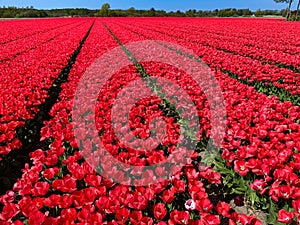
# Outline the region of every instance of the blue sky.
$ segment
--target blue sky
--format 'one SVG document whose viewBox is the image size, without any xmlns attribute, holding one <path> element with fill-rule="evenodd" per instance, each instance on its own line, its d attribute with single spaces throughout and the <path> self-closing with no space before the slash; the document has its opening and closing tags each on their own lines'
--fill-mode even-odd
<svg viewBox="0 0 300 225">
<path fill-rule="evenodd" d="M 42 8 L 46 9 L 53 8 L 88 8 L 95 9 L 100 8 L 103 3 L 108 2 L 111 6 L 112 9 L 127 9 L 132 6 L 138 9 L 148 9 L 152 7 L 156 9 L 163 9 L 167 11 L 174 11 L 179 10 L 184 11 L 192 8 L 198 9 L 209 10 L 219 8 L 250 8 L 251 10 L 264 9 L 279 9 L 286 8 L 286 4 L 277 4 L 272 0 L 147 0 L 149 1 L 141 0 L 75 0 L 1 0 L 0 3 L 1 6 L 16 6 L 20 7 L 33 6 L 36 8 Z"/>
</svg>

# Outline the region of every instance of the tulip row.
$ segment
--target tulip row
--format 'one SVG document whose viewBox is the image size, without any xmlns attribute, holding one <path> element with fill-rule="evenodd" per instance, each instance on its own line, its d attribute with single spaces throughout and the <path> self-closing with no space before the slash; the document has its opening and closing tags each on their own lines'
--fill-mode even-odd
<svg viewBox="0 0 300 225">
<path fill-rule="evenodd" d="M 299 42 L 299 37 L 295 33 L 297 29 L 298 24 L 290 23 L 283 24 L 281 19 L 276 20 L 260 19 L 256 20 L 234 19 L 225 19 L 221 20 L 212 18 L 200 18 L 196 19 L 187 18 L 183 19 L 179 18 L 173 18 L 169 20 L 165 18 L 146 18 L 141 20 L 137 20 L 136 24 L 143 24 L 143 22 L 151 21 L 150 27 L 157 22 L 157 27 L 162 27 L 168 24 L 173 25 L 174 29 L 183 29 L 187 24 L 189 29 L 190 27 L 196 31 L 194 32 L 203 31 L 207 31 L 207 34 L 214 34 L 228 38 L 233 37 L 244 39 L 249 41 L 249 43 L 260 45 L 264 48 L 269 48 L 272 50 L 271 46 L 278 45 L 274 49 L 280 48 L 284 48 L 285 46 L 293 48 L 292 45 L 296 48 L 300 47 Z M 286 37 L 288 31 L 292 39 L 287 41 Z M 279 39 L 281 43 L 275 43 L 273 39 Z M 263 30 L 268 31 L 268 37 L 262 32 Z M 228 32 L 228 30 L 235 30 L 236 32 Z M 240 28 L 243 32 L 237 32 Z M 253 36 L 250 40 L 249 36 Z M 285 49 L 288 51 L 291 49 Z M 271 44 L 269 45 L 263 45 L 266 44 Z"/>
<path fill-rule="evenodd" d="M 27 120 L 34 118 L 39 110 L 39 106 L 44 103 L 48 95 L 48 90 L 52 85 L 53 81 L 57 78 L 60 72 L 67 64 L 68 60 L 79 44 L 90 27 L 92 23 L 91 21 L 78 26 L 76 30 L 72 30 L 48 42 L 46 47 L 42 45 L 25 54 L 20 55 L 14 59 L 0 64 L 1 78 L 1 90 L 0 123 L 0 155 L 6 155 L 13 149 L 19 149 L 22 144 L 17 136 L 17 129 L 24 126 Z M 47 26 L 46 22 L 43 26 Z"/>
<path fill-rule="evenodd" d="M 82 154 L 75 150 L 77 146 L 75 141 L 71 122 L 73 100 L 79 79 L 94 60 L 109 49 L 118 45 L 101 24 L 97 21 L 78 58 L 66 84 L 62 85 L 63 89 L 60 95 L 60 99 L 51 111 L 52 118 L 42 130 L 42 139 L 52 139 L 50 149 L 45 152 L 38 150 L 30 154 L 35 166 L 25 168 L 23 177 L 14 185 L 14 191 L 9 191 L 0 199 L 4 206 L 0 218 L 8 225 L 14 220 L 14 224 L 22 224 L 26 221 L 30 224 L 124 224 L 129 222 L 135 224 L 220 224 L 221 220 L 228 221 L 233 224 L 239 221 L 255 224 L 262 224 L 253 216 L 248 216 L 230 211 L 230 207 L 228 203 L 220 201 L 214 205 L 209 199 L 204 186 L 204 181 L 208 181 L 212 184 L 220 184 L 220 176 L 209 168 L 203 168 L 199 171 L 190 165 L 167 181 L 145 187 L 131 187 L 114 183 L 108 179 L 98 175 L 87 162 L 82 160 Z M 105 131 L 102 135 L 102 139 L 108 151 L 121 161 L 134 165 L 154 164 L 165 158 L 164 151 L 159 149 L 148 153 L 132 151 L 124 149 L 120 152 L 122 146 L 117 143 L 114 135 L 110 134 L 111 128 L 109 121 L 110 113 L 106 113 L 112 108 L 113 99 L 123 86 L 141 76 L 134 66 L 127 66 L 117 73 L 106 83 L 99 96 L 97 119 L 97 127 L 100 131 L 104 127 Z M 131 113 L 133 131 L 142 138 L 149 135 L 149 127 L 145 126 L 153 117 L 160 117 L 169 122 L 169 138 L 163 142 L 170 145 L 166 150 L 171 151 L 176 141 L 176 131 L 174 134 L 174 119 L 165 117 L 159 109 L 160 100 L 156 96 L 141 100 Z M 193 93 L 194 98 L 198 98 L 199 105 L 203 98 Z M 184 76 L 179 75 L 179 83 L 183 83 Z M 170 78 L 177 74 L 176 70 L 172 73 L 168 73 Z M 140 116 L 144 118 L 144 122 L 135 120 Z M 105 157 L 100 159 L 105 162 Z"/>
<path fill-rule="evenodd" d="M 38 36 L 34 35 L 12 42 L 7 44 L 0 45 L 1 56 L 0 57 L 0 62 L 2 63 L 5 61 L 11 60 L 21 54 L 26 54 L 30 51 L 34 50 L 40 46 L 45 45 L 59 36 L 63 35 L 68 32 L 69 32 L 74 29 L 80 28 L 80 26 L 84 23 L 88 23 L 88 20 L 85 21 L 81 21 L 74 23 L 65 25 L 65 26 L 54 29 L 51 29 L 50 31 L 37 35 Z"/>
<path fill-rule="evenodd" d="M 243 20 L 223 20 L 222 22 L 213 19 L 193 21 L 193 23 L 189 23 L 189 19 L 185 21 L 180 19 L 171 21 L 155 19 L 148 19 L 147 24 L 149 24 L 148 28 L 155 29 L 164 30 L 168 27 L 172 27 L 170 34 L 179 32 L 187 39 L 192 38 L 194 41 L 196 36 L 201 41 L 200 44 L 206 44 L 214 46 L 227 51 L 272 63 L 279 63 L 293 66 L 299 69 L 299 58 L 298 54 L 300 50 L 299 41 L 299 37 L 295 36 L 291 36 L 299 29 L 298 24 L 282 24 L 281 21 L 264 20 L 252 21 L 251 22 Z M 143 21 L 134 22 L 136 26 L 144 26 Z M 288 28 L 290 31 L 290 38 L 287 42 L 286 35 L 285 37 Z M 233 30 L 239 31 L 235 33 L 230 32 Z M 267 32 L 268 36 L 262 35 Z M 191 33 L 187 31 L 193 31 Z"/>
<path fill-rule="evenodd" d="M 238 172 L 241 176 L 245 176 L 250 173 L 251 175 L 250 180 L 255 182 L 251 186 L 254 190 L 263 191 L 260 193 L 268 193 L 274 201 L 282 200 L 287 204 L 291 198 L 295 200 L 293 204 L 295 212 L 299 212 L 295 204 L 298 200 L 299 188 L 297 182 L 299 179 L 297 175 L 298 170 L 296 164 L 300 145 L 299 134 L 300 130 L 299 121 L 299 106 L 293 106 L 290 102 L 280 103 L 275 97 L 269 98 L 264 95 L 257 93 L 254 89 L 239 83 L 235 80 L 229 78 L 227 75 L 220 72 L 216 72 L 216 78 L 218 79 L 223 90 L 228 114 L 227 125 L 228 129 L 222 145 L 223 150 L 222 155 L 229 165 L 234 166 L 234 170 Z M 106 21 L 113 32 L 119 34 L 118 36 L 123 43 L 127 43 L 131 41 L 139 41 L 144 40 L 143 36 L 134 34 L 129 31 Z M 296 180 L 290 181 L 286 179 L 279 182 L 275 173 L 284 173 L 284 171 L 288 171 L 283 177 L 294 177 Z M 291 187 L 288 194 L 285 193 L 286 183 Z M 279 189 L 283 190 L 280 193 Z"/>
<path fill-rule="evenodd" d="M 147 31 L 144 35 L 138 35 L 114 25 L 114 20 L 105 20 L 107 28 L 118 42 L 114 40 L 101 24 L 97 21 L 78 58 L 67 82 L 63 84 L 59 101 L 55 104 L 50 113 L 53 118 L 45 124 L 41 134 L 42 138 L 52 141 L 48 151 L 37 150 L 30 155 L 34 165 L 25 167 L 23 177 L 15 185 L 13 191 L 8 191 L 0 200 L 5 205 L 0 215 L 0 224 L 44 224 L 123 224 L 127 223 L 138 224 L 216 224 L 224 223 L 235 224 L 262 224 L 255 217 L 234 213 L 226 201 L 213 202 L 205 189 L 205 185 L 220 187 L 223 178 L 209 167 L 200 167 L 198 160 L 200 155 L 196 148 L 192 155 L 192 162 L 186 165 L 184 169 L 166 181 L 144 187 L 131 187 L 114 183 L 109 179 L 100 176 L 77 150 L 78 146 L 74 138 L 72 120 L 74 96 L 80 79 L 87 68 L 101 55 L 118 44 L 144 40 L 146 35 L 150 36 L 155 34 Z M 280 210 L 278 221 L 290 224 L 299 211 L 298 159 L 300 124 L 300 108 L 288 102 L 281 103 L 274 97 L 269 98 L 257 92 L 251 87 L 241 84 L 218 70 L 215 75 L 223 92 L 228 116 L 227 128 L 221 148 L 223 157 L 231 168 L 251 181 L 251 188 L 262 194 L 268 193 L 274 201 L 292 202 L 293 211 Z M 150 136 L 151 130 L 151 120 L 157 117 L 167 122 L 167 137 L 155 151 L 135 151 L 126 148 L 116 137 L 111 122 L 112 116 L 110 112 L 115 98 L 122 89 L 142 75 L 135 65 L 124 68 L 107 81 L 98 98 L 96 118 L 96 124 L 106 149 L 119 161 L 133 165 L 151 165 L 166 160 L 167 156 L 172 153 L 179 139 L 178 121 L 166 113 L 162 107 L 162 100 L 156 97 L 145 98 L 139 101 L 129 114 L 131 131 L 142 139 Z M 156 77 L 163 77 L 173 81 L 186 91 L 198 107 L 202 130 L 201 131 L 209 136 L 211 130 L 209 105 L 201 89 L 183 72 L 167 64 L 150 62 L 139 64 L 147 74 Z M 109 171 L 110 165 L 103 155 L 102 160 L 102 169 L 112 176 L 117 173 L 119 177 L 126 177 L 125 173 L 115 169 Z M 163 170 L 157 169 L 148 173 L 150 180 L 164 174 Z M 127 109 L 125 104 L 119 109 L 123 111 Z M 196 46 L 191 49 L 196 52 Z M 184 47 L 188 44 L 181 42 Z M 95 159 L 100 156 L 93 155 Z M 166 40 L 166 36 L 160 36 Z M 136 176 L 134 170 L 132 175 Z"/>
<path fill-rule="evenodd" d="M 0 44 L 6 44 L 22 39 L 32 36 L 37 35 L 68 25 L 79 22 L 82 19 L 70 19 L 66 20 L 58 19 L 44 19 L 40 20 L 34 20 L 34 24 L 32 20 L 17 20 L 1 21 L 1 25 L 3 28 L 0 32 Z M 47 24 L 47 26 L 44 25 Z"/>
<path fill-rule="evenodd" d="M 229 42 L 225 42 L 221 39 L 217 40 L 213 37 L 206 38 L 199 35 L 199 36 L 194 33 L 189 33 L 189 29 L 185 32 L 176 31 L 171 29 L 166 26 L 160 29 L 156 28 L 152 29 L 145 25 L 139 28 L 138 26 L 129 19 L 127 26 L 131 23 L 131 27 L 130 28 L 139 33 L 143 34 L 147 34 L 149 38 L 163 40 L 178 43 L 178 44 L 194 50 L 196 54 L 200 56 L 206 63 L 212 66 L 218 66 L 224 70 L 229 71 L 237 75 L 240 79 L 249 81 L 250 82 L 271 82 L 275 87 L 283 89 L 289 92 L 293 95 L 299 95 L 300 91 L 298 87 L 300 80 L 296 73 L 286 68 L 279 68 L 275 65 L 265 64 L 258 60 L 253 60 L 252 58 L 241 56 L 244 53 L 239 53 L 240 55 L 229 53 L 230 50 L 236 48 Z M 299 55 L 291 56 L 295 62 L 299 63 Z M 227 51 L 218 50 L 220 46 Z M 292 62 L 292 59 L 287 59 L 291 62 Z M 149 34 L 153 34 L 150 37 Z M 226 46 L 230 46 L 227 49 Z M 239 50 L 234 52 L 240 52 Z M 281 58 L 287 58 L 286 56 Z M 280 61 L 276 62 L 280 64 Z"/>
</svg>

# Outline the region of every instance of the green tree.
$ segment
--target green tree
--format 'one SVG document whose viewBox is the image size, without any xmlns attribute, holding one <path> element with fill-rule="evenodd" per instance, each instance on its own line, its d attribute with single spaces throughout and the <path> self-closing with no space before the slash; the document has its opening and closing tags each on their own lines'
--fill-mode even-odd
<svg viewBox="0 0 300 225">
<path fill-rule="evenodd" d="M 298 0 L 298 3 L 296 13 L 296 19 L 298 19 L 299 10 L 300 6 L 300 0 Z"/>
<path fill-rule="evenodd" d="M 256 17 L 262 17 L 263 16 L 263 12 L 259 9 L 254 13 Z"/>
<path fill-rule="evenodd" d="M 293 1 L 294 0 L 273 0 L 277 3 L 288 3 L 289 4 L 287 9 L 286 16 L 287 21 L 290 17 L 291 15 L 291 8 Z"/>
<path fill-rule="evenodd" d="M 100 16 L 105 17 L 111 16 L 110 15 L 110 4 L 108 3 L 104 3 L 106 4 L 103 4 L 100 10 Z"/>
<path fill-rule="evenodd" d="M 156 12 L 156 10 L 152 7 L 149 11 L 149 16 L 151 17 L 155 16 Z"/>
<path fill-rule="evenodd" d="M 196 10 L 194 9 L 190 9 L 184 13 L 187 15 L 185 16 L 190 17 L 195 17 L 196 15 Z"/>
<path fill-rule="evenodd" d="M 243 16 L 251 16 L 252 14 L 251 10 L 249 9 L 243 9 Z"/>
<path fill-rule="evenodd" d="M 127 11 L 128 12 L 128 16 L 135 16 L 135 13 L 136 11 L 134 7 L 130 7 Z"/>
<path fill-rule="evenodd" d="M 135 12 L 135 8 L 133 7 L 131 7 L 127 10 L 132 13 L 133 12 Z"/>
</svg>

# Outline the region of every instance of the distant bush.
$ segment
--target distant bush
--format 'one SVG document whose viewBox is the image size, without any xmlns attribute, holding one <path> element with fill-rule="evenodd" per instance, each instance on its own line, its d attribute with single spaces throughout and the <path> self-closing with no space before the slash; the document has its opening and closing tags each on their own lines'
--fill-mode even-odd
<svg viewBox="0 0 300 225">
<path fill-rule="evenodd" d="M 9 7 L 0 8 L 0 18 L 11 18 L 46 17 L 88 17 L 101 16 L 124 17 L 249 17 L 253 15 L 260 17 L 265 15 L 284 16 L 286 10 L 258 10 L 254 12 L 249 9 L 238 9 L 232 8 L 216 10 L 202 10 L 190 9 L 184 12 L 180 11 L 181 10 L 167 12 L 163 10 L 157 10 L 153 8 L 146 10 L 138 10 L 132 7 L 127 10 L 104 8 L 100 10 L 93 10 L 82 8 L 57 9 L 45 10 L 39 10 L 32 7 L 23 8 Z"/>
</svg>

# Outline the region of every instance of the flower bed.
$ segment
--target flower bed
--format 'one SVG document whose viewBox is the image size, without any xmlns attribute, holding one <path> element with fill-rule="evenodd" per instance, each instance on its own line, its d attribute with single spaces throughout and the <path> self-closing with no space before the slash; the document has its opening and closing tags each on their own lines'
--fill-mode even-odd
<svg viewBox="0 0 300 225">
<path fill-rule="evenodd" d="M 115 23 L 116 21 L 131 24 L 132 19 L 102 19 L 96 21 L 68 77 L 68 81 L 64 83 L 57 102 L 50 111 L 51 120 L 45 121 L 41 133 L 41 140 L 49 143 L 47 150 L 38 149 L 30 154 L 33 165 L 27 164 L 20 179 L 15 183 L 14 188 L 1 197 L 0 201 L 4 206 L 0 216 L 0 224 L 183 224 L 245 224 L 258 225 L 263 223 L 254 216 L 236 212 L 232 209 L 230 200 L 234 199 L 236 206 L 244 203 L 269 214 L 267 220 L 269 224 L 286 223 L 294 223 L 298 220 L 300 200 L 299 191 L 300 107 L 292 104 L 284 96 L 280 99 L 257 92 L 253 87 L 243 84 L 224 73 L 228 69 L 241 75 L 232 64 L 230 68 L 225 59 L 229 54 L 207 46 L 203 48 L 186 41 L 155 32 L 125 25 L 128 29 L 123 28 Z M 174 152 L 181 136 L 180 131 L 183 121 L 177 116 L 185 104 L 178 104 L 176 109 L 171 106 L 180 100 L 164 91 L 168 86 L 153 85 L 158 95 L 140 99 L 131 109 L 125 102 L 118 109 L 120 113 L 128 111 L 130 129 L 134 135 L 140 139 L 145 139 L 151 135 L 152 129 L 151 120 L 158 118 L 166 123 L 166 136 L 158 147 L 153 150 L 127 148 L 118 138 L 114 131 L 115 125 L 125 132 L 124 118 L 118 118 L 117 123 L 113 126 L 111 113 L 116 98 L 123 88 L 142 77 L 166 78 L 180 86 L 191 98 L 196 106 L 200 122 L 199 136 L 187 135 L 192 139 L 197 137 L 198 145 L 192 150 L 191 159 L 180 171 L 163 181 L 146 186 L 132 186 L 116 183 L 112 180 L 97 173 L 78 149 L 82 143 L 76 142 L 73 130 L 73 106 L 76 89 L 85 72 L 95 60 L 119 45 L 123 47 L 124 52 L 134 64 L 123 68 L 112 76 L 99 92 L 95 119 L 97 130 L 105 148 L 116 159 L 127 164 L 137 166 L 149 166 L 165 161 L 170 154 Z M 222 143 L 210 146 L 220 152 L 211 160 L 212 166 L 206 166 L 200 163 L 208 140 L 212 132 L 210 106 L 203 91 L 185 72 L 164 63 L 154 62 L 136 62 L 133 50 L 124 48 L 123 44 L 139 41 L 147 40 L 147 36 L 181 44 L 199 54 L 205 54 L 204 59 L 211 67 L 222 91 L 227 113 L 226 130 Z M 94 153 L 94 159 L 102 162 L 102 170 L 108 169 L 106 174 L 112 177 L 116 174 L 125 179 L 128 173 L 135 178 L 140 175 L 134 170 L 124 171 L 120 168 L 109 169 L 110 163 L 105 156 Z M 148 182 L 164 177 L 164 171 L 158 167 L 153 171 L 148 171 Z M 187 53 L 164 45 L 166 49 L 176 52 L 181 57 L 192 58 Z M 89 145 L 90 133 L 82 133 L 82 140 Z M 272 81 L 274 67 L 270 66 L 267 75 Z M 147 20 L 135 19 L 142 26 L 147 26 Z M 138 97 L 139 93 L 129 85 L 129 91 Z M 259 67 L 250 67 L 256 77 Z M 231 58 L 238 66 L 238 59 Z M 199 59 L 191 58 L 200 64 Z M 191 127 L 199 128 L 195 123 Z M 146 87 L 142 93 L 148 92 Z M 88 100 L 82 104 L 89 104 Z M 151 147 L 152 143 L 146 143 Z"/>
<path fill-rule="evenodd" d="M 44 103 L 46 98 L 49 97 L 48 92 L 53 82 L 59 75 L 61 71 L 67 64 L 69 59 L 87 32 L 91 25 L 91 20 L 90 23 L 85 23 L 73 30 L 46 43 L 30 51 L 26 54 L 22 54 L 13 59 L 0 64 L 1 78 L 1 105 L 0 112 L 1 116 L 0 121 L 0 140 L 1 144 L 0 149 L 0 155 L 7 155 L 11 150 L 21 148 L 22 144 L 17 136 L 17 130 L 25 125 L 27 121 L 35 117 L 39 110 L 39 106 Z M 43 26 L 47 26 L 46 22 Z"/>
</svg>

